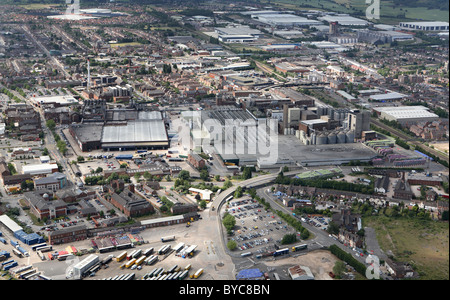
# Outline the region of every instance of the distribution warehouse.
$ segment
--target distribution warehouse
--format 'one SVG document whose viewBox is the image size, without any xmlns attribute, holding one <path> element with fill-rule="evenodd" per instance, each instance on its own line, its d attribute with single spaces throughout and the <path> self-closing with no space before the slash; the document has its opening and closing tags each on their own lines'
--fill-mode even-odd
<svg viewBox="0 0 450 300">
<path fill-rule="evenodd" d="M 429 111 L 429 108 L 422 106 L 407 106 L 403 107 L 377 107 L 373 109 L 379 114 L 380 118 L 382 118 L 393 121 L 396 121 L 403 125 L 413 125 L 423 121 L 435 121 L 439 120 L 439 116 Z"/>
<path fill-rule="evenodd" d="M 96 149 L 103 149 L 109 151 L 116 150 L 120 151 L 130 149 L 167 149 L 169 145 L 169 140 L 166 127 L 164 121 L 160 112 L 154 111 L 118 110 L 108 110 L 105 114 L 106 122 L 101 122 L 78 124 L 74 124 L 69 127 L 69 131 L 76 141 L 82 151 L 90 151 Z"/>
</svg>

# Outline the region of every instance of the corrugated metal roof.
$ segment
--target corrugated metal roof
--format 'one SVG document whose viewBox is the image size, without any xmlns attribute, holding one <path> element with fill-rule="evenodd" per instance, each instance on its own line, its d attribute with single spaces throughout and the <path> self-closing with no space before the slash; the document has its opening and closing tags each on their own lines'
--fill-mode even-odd
<svg viewBox="0 0 450 300">
<path fill-rule="evenodd" d="M 6 215 L 1 215 L 0 218 L 0 223 L 1 223 L 14 233 L 18 231 L 22 230 L 22 226 L 21 228 L 19 225 Z"/>
<path fill-rule="evenodd" d="M 161 119 L 154 119 L 152 120 L 144 120 L 128 122 L 126 125 L 121 125 L 105 126 L 103 129 L 102 143 L 130 143 L 137 142 L 160 141 L 167 141 L 168 137 L 164 123 Z"/>
</svg>

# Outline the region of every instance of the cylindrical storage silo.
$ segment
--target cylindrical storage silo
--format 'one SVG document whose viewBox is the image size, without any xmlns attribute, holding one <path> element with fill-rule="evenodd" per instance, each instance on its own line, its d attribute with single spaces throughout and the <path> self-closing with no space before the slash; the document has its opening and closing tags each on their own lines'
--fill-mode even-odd
<svg viewBox="0 0 450 300">
<path fill-rule="evenodd" d="M 337 139 L 336 143 L 341 144 L 346 143 L 346 134 L 343 130 L 339 130 L 341 131 L 338 131 L 337 135 Z"/>
<path fill-rule="evenodd" d="M 317 135 L 316 141 L 316 145 L 320 145 L 327 144 L 327 138 L 328 138 L 326 134 L 325 133 L 321 133 Z"/>
<path fill-rule="evenodd" d="M 346 143 L 353 143 L 355 138 L 355 134 L 353 130 L 351 130 L 347 132 L 346 135 Z"/>
<path fill-rule="evenodd" d="M 330 132 L 328 136 L 328 140 L 327 143 L 330 144 L 336 144 L 337 142 L 337 137 L 336 132 L 332 131 L 334 132 Z"/>
<path fill-rule="evenodd" d="M 323 115 L 323 107 L 319 106 L 317 108 L 317 112 L 316 112 L 319 117 Z"/>
<path fill-rule="evenodd" d="M 327 114 L 332 120 L 334 117 L 334 108 L 330 108 L 332 107 L 328 108 Z"/>
<path fill-rule="evenodd" d="M 311 145 L 315 145 L 317 141 L 317 137 L 316 133 L 312 133 L 311 136 Z"/>
</svg>

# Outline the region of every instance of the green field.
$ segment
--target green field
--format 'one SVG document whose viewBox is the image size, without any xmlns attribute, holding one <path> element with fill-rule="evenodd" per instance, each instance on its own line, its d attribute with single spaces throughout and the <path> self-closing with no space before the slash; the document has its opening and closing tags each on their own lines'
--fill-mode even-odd
<svg viewBox="0 0 450 300">
<path fill-rule="evenodd" d="M 59 4 L 41 4 L 36 3 L 32 4 L 28 4 L 18 5 L 21 7 L 30 10 L 35 10 L 48 9 L 54 7 L 60 6 L 63 3 Z"/>
<path fill-rule="evenodd" d="M 365 217 L 362 225 L 371 227 L 376 230 L 377 238 L 381 248 L 385 251 L 391 250 L 394 254 L 396 260 L 402 262 L 409 262 L 420 275 L 420 279 L 425 280 L 449 280 L 449 228 L 448 222 L 414 219 L 410 219 L 405 217 L 399 218 L 389 218 L 382 215 L 377 217 Z"/>
</svg>

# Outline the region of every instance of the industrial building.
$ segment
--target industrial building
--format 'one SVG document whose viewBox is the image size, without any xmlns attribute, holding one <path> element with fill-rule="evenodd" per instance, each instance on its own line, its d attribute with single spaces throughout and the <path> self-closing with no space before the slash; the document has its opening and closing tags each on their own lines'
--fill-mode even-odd
<svg viewBox="0 0 450 300">
<path fill-rule="evenodd" d="M 166 129 L 163 120 L 153 119 L 148 120 L 141 120 L 129 122 L 125 125 L 108 125 L 103 127 L 101 143 L 104 150 L 109 151 L 116 149 L 120 151 L 131 149 L 167 149 L 169 146 L 169 142 Z"/>
<path fill-rule="evenodd" d="M 315 20 L 308 19 L 306 18 L 291 14 L 283 13 L 278 13 L 276 14 L 264 14 L 252 15 L 252 18 L 256 18 L 259 22 L 264 23 L 271 26 L 280 27 L 278 28 L 284 27 L 288 28 L 297 27 L 309 26 L 322 24 L 322 22 Z"/>
<path fill-rule="evenodd" d="M 431 122 L 439 120 L 439 116 L 431 112 L 429 108 L 422 106 L 402 106 L 398 107 L 376 107 L 372 109 L 378 114 L 380 118 L 392 121 L 395 121 L 399 123 L 403 126 L 409 126 L 414 125 L 420 122 L 427 121 Z"/>
<path fill-rule="evenodd" d="M 373 101 L 383 102 L 387 102 L 398 101 L 402 100 L 408 97 L 407 95 L 401 93 L 395 92 L 386 92 L 388 93 L 378 94 L 377 94 L 369 96 L 369 99 Z"/>
<path fill-rule="evenodd" d="M 48 163 L 44 164 L 40 164 L 26 165 L 22 166 L 22 174 L 28 174 L 32 176 L 41 176 L 54 173 L 58 171 L 58 167 L 56 163 Z"/>
<path fill-rule="evenodd" d="M 437 22 L 400 22 L 399 25 L 402 28 L 410 30 L 434 31 L 449 31 L 449 23 L 447 22 L 441 22 L 435 21 Z"/>
<path fill-rule="evenodd" d="M 85 102 L 82 111 L 82 124 L 73 124 L 69 126 L 69 131 L 83 152 L 98 149 L 103 149 L 109 151 L 117 150 L 121 151 L 139 149 L 167 149 L 169 146 L 169 140 L 165 123 L 161 112 L 157 111 L 146 111 L 142 105 L 135 102 L 131 99 L 127 108 L 107 109 L 105 100 L 89 100 Z"/>
<path fill-rule="evenodd" d="M 272 44 L 264 46 L 261 46 L 262 49 L 266 51 L 291 51 L 300 50 L 301 46 L 301 45 L 297 43 L 292 43 L 294 44 Z M 301 69 L 304 71 L 306 71 L 306 69 Z"/>
<path fill-rule="evenodd" d="M 101 140 L 103 124 L 93 124 L 87 123 L 89 124 L 73 124 L 69 126 L 69 131 L 70 133 L 77 143 L 81 151 L 86 152 L 97 149 L 101 149 Z"/>
<path fill-rule="evenodd" d="M 374 44 L 377 43 L 390 43 L 396 41 L 400 41 L 411 40 L 415 38 L 412 34 L 391 30 L 376 31 L 370 30 L 360 30 L 357 32 L 358 42 L 366 42 Z"/>
<path fill-rule="evenodd" d="M 290 268 L 288 268 L 288 273 L 292 280 L 314 280 L 314 276 L 309 268 L 305 266 L 301 266 L 297 265 Z"/>
<path fill-rule="evenodd" d="M 369 111 L 352 110 L 349 114 L 348 123 L 348 128 L 353 131 L 354 131 L 355 137 L 357 139 L 361 139 L 362 137 L 362 132 L 371 130 L 370 129 L 370 119 L 371 115 Z"/>
<path fill-rule="evenodd" d="M 24 229 L 8 216 L 6 214 L 0 216 L 0 226 L 4 227 L 5 228 L 11 233 L 19 240 L 23 243 L 28 245 L 32 245 L 42 243 L 45 241 L 44 238 L 36 233 L 26 233 L 22 230 Z"/>
<path fill-rule="evenodd" d="M 214 28 L 216 34 L 218 39 L 223 42 L 228 43 L 242 43 L 251 42 L 255 41 L 264 35 L 261 31 L 248 27 L 250 26 L 236 25 L 230 25 L 226 27 L 220 27 Z"/>
</svg>

